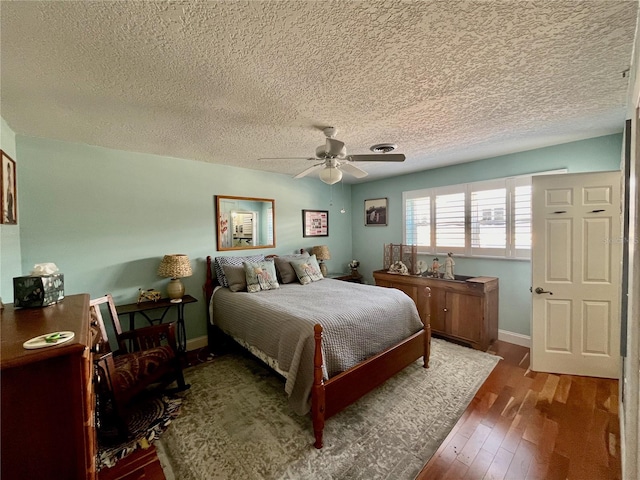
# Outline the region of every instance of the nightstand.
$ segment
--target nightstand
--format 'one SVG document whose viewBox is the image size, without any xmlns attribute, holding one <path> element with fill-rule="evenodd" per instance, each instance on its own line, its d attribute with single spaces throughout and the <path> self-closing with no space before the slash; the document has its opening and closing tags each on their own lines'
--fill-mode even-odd
<svg viewBox="0 0 640 480">
<path fill-rule="evenodd" d="M 352 270 L 352 272 L 348 273 L 331 273 L 326 277 L 329 278 L 344 281 L 355 283 L 363 283 L 363 277 L 356 270 Z"/>
</svg>

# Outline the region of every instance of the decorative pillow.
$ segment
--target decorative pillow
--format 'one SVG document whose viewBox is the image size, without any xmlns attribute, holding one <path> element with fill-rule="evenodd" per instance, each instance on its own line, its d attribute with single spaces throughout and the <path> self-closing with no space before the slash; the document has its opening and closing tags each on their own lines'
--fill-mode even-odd
<svg viewBox="0 0 640 480">
<path fill-rule="evenodd" d="M 243 266 L 227 265 L 223 265 L 223 271 L 229 285 L 229 289 L 233 292 L 246 291 L 247 288 L 245 272 Z"/>
<path fill-rule="evenodd" d="M 298 281 L 298 278 L 290 262 L 293 260 L 308 258 L 310 253 L 305 252 L 301 254 L 285 255 L 274 258 L 275 262 L 276 269 L 280 280 L 283 284 L 292 283 Z"/>
<path fill-rule="evenodd" d="M 252 293 L 262 290 L 278 289 L 279 285 L 277 278 L 274 262 L 270 260 L 264 260 L 266 261 L 254 262 L 243 262 L 247 286 L 247 292 Z"/>
<path fill-rule="evenodd" d="M 321 280 L 324 278 L 320 270 L 315 254 L 309 257 L 309 258 L 293 260 L 290 262 L 301 284 L 305 285 L 315 281 Z"/>
<path fill-rule="evenodd" d="M 258 254 L 258 255 L 239 257 L 235 257 L 231 256 L 227 257 L 216 257 L 214 260 L 214 269 L 216 277 L 221 286 L 229 287 L 229 284 L 224 273 L 223 269 L 223 265 L 229 265 L 242 266 L 244 262 L 256 262 L 264 260 L 264 254 Z"/>
</svg>

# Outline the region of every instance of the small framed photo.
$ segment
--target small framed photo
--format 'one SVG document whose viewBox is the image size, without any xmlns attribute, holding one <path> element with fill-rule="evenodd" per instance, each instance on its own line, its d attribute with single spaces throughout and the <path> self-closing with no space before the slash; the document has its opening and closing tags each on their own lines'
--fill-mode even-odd
<svg viewBox="0 0 640 480">
<path fill-rule="evenodd" d="M 365 226 L 386 226 L 388 222 L 387 218 L 388 204 L 388 198 L 378 198 L 376 199 L 368 199 L 364 201 L 365 221 Z"/>
<path fill-rule="evenodd" d="M 16 171 L 16 162 L 8 156 L 4 151 L 0 150 L 1 163 L 0 178 L 1 193 L 0 202 L 0 224 L 17 224 L 17 204 Z"/>
<path fill-rule="evenodd" d="M 329 215 L 329 211 L 311 210 L 302 210 L 303 232 L 303 237 L 324 237 L 329 236 L 329 225 L 328 221 Z"/>
</svg>

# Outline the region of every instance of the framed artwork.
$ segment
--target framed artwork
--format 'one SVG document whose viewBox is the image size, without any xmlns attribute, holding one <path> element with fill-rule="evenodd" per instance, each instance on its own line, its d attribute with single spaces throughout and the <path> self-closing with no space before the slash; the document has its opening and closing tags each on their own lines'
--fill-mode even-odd
<svg viewBox="0 0 640 480">
<path fill-rule="evenodd" d="M 364 201 L 365 222 L 365 226 L 386 226 L 388 222 L 387 218 L 388 206 L 388 198 L 379 198 L 377 199 L 368 199 Z"/>
<path fill-rule="evenodd" d="M 8 156 L 4 151 L 0 150 L 1 163 L 0 178 L 1 193 L 0 202 L 0 223 L 5 224 L 17 224 L 17 199 L 16 176 L 16 162 Z"/>
<path fill-rule="evenodd" d="M 324 237 L 329 236 L 329 229 L 328 225 L 329 211 L 309 210 L 302 210 L 303 232 L 303 237 Z"/>
</svg>

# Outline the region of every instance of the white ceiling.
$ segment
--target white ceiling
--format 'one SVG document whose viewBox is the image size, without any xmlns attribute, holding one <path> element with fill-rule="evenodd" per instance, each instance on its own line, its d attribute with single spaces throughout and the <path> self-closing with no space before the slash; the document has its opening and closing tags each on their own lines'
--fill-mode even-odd
<svg viewBox="0 0 640 480">
<path fill-rule="evenodd" d="M 403 163 L 361 163 L 373 179 L 623 131 L 630 66 L 638 6 L 637 0 L 544 1 L 419 1 L 397 0 L 340 1 L 10 2 L 0 2 L 1 115 L 16 133 L 138 152 L 144 152 L 294 175 L 312 164 L 306 160 L 257 161 L 261 157 L 308 157 L 325 141 L 320 127 L 335 126 L 351 154 L 368 153 L 371 145 L 382 142 L 395 142 L 408 159 Z"/>
</svg>

